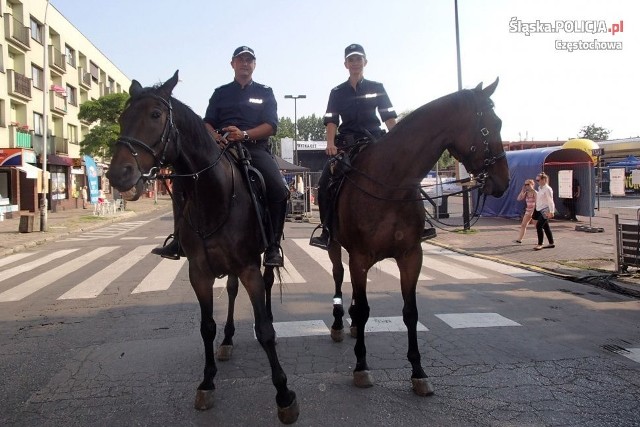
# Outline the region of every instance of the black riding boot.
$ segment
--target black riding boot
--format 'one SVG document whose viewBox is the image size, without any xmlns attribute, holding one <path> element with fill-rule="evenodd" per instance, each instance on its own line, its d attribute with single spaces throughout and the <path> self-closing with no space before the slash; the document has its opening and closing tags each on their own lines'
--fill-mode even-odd
<svg viewBox="0 0 640 427">
<path fill-rule="evenodd" d="M 330 234 L 331 214 L 330 216 L 332 202 L 328 189 L 330 174 L 328 162 L 324 169 L 318 184 L 318 201 L 321 225 L 321 234 L 318 236 L 313 236 L 310 238 L 309 245 L 317 247 L 327 250 L 329 246 L 330 238 Z"/>
<path fill-rule="evenodd" d="M 179 260 L 181 256 L 185 256 L 179 243 L 178 230 L 178 224 L 181 219 L 184 206 L 184 199 L 182 191 L 176 191 L 175 184 L 174 185 L 174 189 L 172 201 L 174 224 L 174 233 L 169 235 L 162 246 L 152 249 L 151 253 L 162 256 L 164 258 L 174 260 Z M 171 239 L 168 245 L 167 243 Z"/>
<path fill-rule="evenodd" d="M 273 203 L 269 203 L 269 211 L 273 233 L 273 239 L 265 251 L 263 265 L 271 267 L 284 267 L 283 255 L 280 246 L 280 242 L 282 238 L 287 206 L 286 200 L 281 202 Z"/>
</svg>

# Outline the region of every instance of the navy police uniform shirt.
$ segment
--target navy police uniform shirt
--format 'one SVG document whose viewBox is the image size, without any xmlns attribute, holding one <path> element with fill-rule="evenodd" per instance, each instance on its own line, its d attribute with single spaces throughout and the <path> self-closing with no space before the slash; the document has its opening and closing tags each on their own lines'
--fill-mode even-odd
<svg viewBox="0 0 640 427">
<path fill-rule="evenodd" d="M 218 87 L 211 96 L 205 115 L 204 121 L 218 130 L 228 126 L 237 126 L 240 130 L 245 131 L 266 123 L 272 126 L 275 135 L 278 123 L 277 110 L 277 103 L 271 88 L 251 80 L 244 88 L 235 80 L 231 83 Z M 266 138 L 256 142 L 267 142 Z"/>
<path fill-rule="evenodd" d="M 333 123 L 337 125 L 339 134 L 353 134 L 357 136 L 368 136 L 366 131 L 370 132 L 374 137 L 380 136 L 382 132 L 380 126 L 381 122 L 376 114 L 376 109 L 383 121 L 398 117 L 382 84 L 371 80 L 362 79 L 356 86 L 355 90 L 348 81 L 341 84 L 331 91 L 323 124 Z"/>
</svg>

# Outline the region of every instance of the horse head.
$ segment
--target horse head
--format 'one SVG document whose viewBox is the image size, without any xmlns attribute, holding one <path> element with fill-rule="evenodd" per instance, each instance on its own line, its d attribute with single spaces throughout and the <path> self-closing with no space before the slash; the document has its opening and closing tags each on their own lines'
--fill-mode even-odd
<svg viewBox="0 0 640 427">
<path fill-rule="evenodd" d="M 130 98 L 125 109 L 119 118 L 120 132 L 107 175 L 112 185 L 120 191 L 126 200 L 137 200 L 142 193 L 144 182 L 154 178 L 159 169 L 163 166 L 171 163 L 172 158 L 176 157 L 179 150 L 177 144 L 179 136 L 173 120 L 173 111 L 171 101 L 171 94 L 178 81 L 178 70 L 172 77 L 160 86 L 151 88 L 143 88 L 139 81 L 133 80 L 129 90 Z"/>
<path fill-rule="evenodd" d="M 490 98 L 497 86 L 499 79 L 497 79 L 490 85 L 482 90 L 482 82 L 474 90 L 461 92 L 465 95 L 465 111 L 460 118 L 471 125 L 462 127 L 463 131 L 457 136 L 448 148 L 449 152 L 464 165 L 468 172 L 473 175 L 481 187 L 484 194 L 500 197 L 509 186 L 509 171 L 500 133 L 502 122 L 493 110 L 494 104 Z"/>
</svg>

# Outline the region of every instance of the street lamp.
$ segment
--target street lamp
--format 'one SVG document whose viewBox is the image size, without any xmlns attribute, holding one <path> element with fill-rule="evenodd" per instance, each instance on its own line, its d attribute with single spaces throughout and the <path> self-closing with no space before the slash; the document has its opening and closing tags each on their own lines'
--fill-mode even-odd
<svg viewBox="0 0 640 427">
<path fill-rule="evenodd" d="M 293 160 L 295 165 L 298 165 L 298 157 L 297 134 L 297 99 L 305 99 L 307 95 L 285 95 L 285 99 L 294 99 L 294 155 Z"/>
<path fill-rule="evenodd" d="M 40 204 L 40 231 L 44 232 L 48 231 L 48 208 L 47 199 L 48 185 L 47 168 L 48 120 L 49 82 L 49 67 L 47 49 L 48 32 L 47 15 L 49 4 L 49 0 L 47 0 L 45 7 L 43 31 L 44 36 L 43 53 L 43 132 L 42 164 L 42 177 L 41 181 L 42 185 L 42 198 Z"/>
</svg>

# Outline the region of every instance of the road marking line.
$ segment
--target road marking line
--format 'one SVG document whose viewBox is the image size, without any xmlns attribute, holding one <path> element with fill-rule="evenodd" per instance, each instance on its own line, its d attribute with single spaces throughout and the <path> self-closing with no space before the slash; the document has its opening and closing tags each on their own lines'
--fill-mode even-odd
<svg viewBox="0 0 640 427">
<path fill-rule="evenodd" d="M 394 277 L 397 279 L 400 279 L 400 272 L 395 259 L 386 259 L 381 261 L 376 264 L 371 268 L 370 272 L 374 272 L 381 271 Z M 433 278 L 420 273 L 418 279 L 419 280 L 433 280 Z"/>
<path fill-rule="evenodd" d="M 157 291 L 166 291 L 171 285 L 176 278 L 181 269 L 187 261 L 187 259 L 183 257 L 179 260 L 162 259 L 158 265 L 148 274 L 132 292 L 132 294 Z"/>
<path fill-rule="evenodd" d="M 284 263 L 286 270 L 284 268 L 280 270 L 283 284 L 299 284 L 308 282 L 305 279 L 298 271 L 295 267 L 285 255 L 284 258 Z"/>
<path fill-rule="evenodd" d="M 79 249 L 68 249 L 54 252 L 46 255 L 33 261 L 25 263 L 4 271 L 0 272 L 0 281 L 2 281 L 17 275 L 34 269 L 56 259 L 63 257 L 69 254 L 78 250 Z"/>
<path fill-rule="evenodd" d="M 23 283 L 1 294 L 0 295 L 0 301 L 18 301 L 36 292 L 57 281 L 71 272 L 73 272 L 115 249 L 117 247 L 102 247 L 80 256 L 72 259 L 68 262 L 58 266 Z M 72 252 L 76 250 L 60 251 L 61 252 Z"/>
<path fill-rule="evenodd" d="M 308 320 L 306 321 L 274 322 L 273 326 L 275 330 L 277 338 L 299 337 L 308 336 L 316 336 L 329 335 L 329 329 L 323 320 Z M 255 330 L 255 324 L 254 326 L 254 332 Z"/>
<path fill-rule="evenodd" d="M 393 316 L 391 317 L 371 317 L 369 318 L 365 327 L 365 333 L 384 332 L 407 332 L 407 329 L 401 316 Z M 425 325 L 418 321 L 416 329 L 419 332 L 428 331 Z M 351 319 L 347 319 L 347 323 L 351 326 Z"/>
<path fill-rule="evenodd" d="M 308 239 L 290 239 L 304 251 L 326 271 L 333 277 L 332 269 L 332 265 L 327 251 L 310 245 Z M 343 262 L 344 272 L 343 283 L 350 283 L 351 279 L 348 265 Z"/>
<path fill-rule="evenodd" d="M 489 260 L 473 257 L 448 250 L 440 248 L 436 249 L 435 248 L 426 250 L 429 254 L 435 254 L 459 260 L 463 260 L 463 262 L 474 265 L 492 271 L 513 277 L 519 278 L 522 277 L 528 277 L 541 276 L 541 274 L 535 272 Z"/>
<path fill-rule="evenodd" d="M 624 356 L 636 362 L 640 363 L 640 348 L 629 348 L 625 349 L 630 353 L 626 354 L 621 354 Z"/>
<path fill-rule="evenodd" d="M 499 327 L 504 326 L 521 326 L 520 324 L 496 313 L 455 313 L 451 314 L 434 314 L 452 328 L 456 329 L 463 328 Z"/>
<path fill-rule="evenodd" d="M 4 258 L 0 259 L 0 267 L 13 263 L 30 256 L 35 254 L 39 252 L 40 251 L 35 251 L 33 252 L 24 252 L 10 255 Z"/>
<path fill-rule="evenodd" d="M 146 256 L 155 245 L 143 245 L 135 248 L 125 256 L 121 257 L 114 265 L 111 265 L 96 273 L 61 296 L 57 299 L 84 299 L 95 298 L 100 294 L 114 281 Z"/>
</svg>

